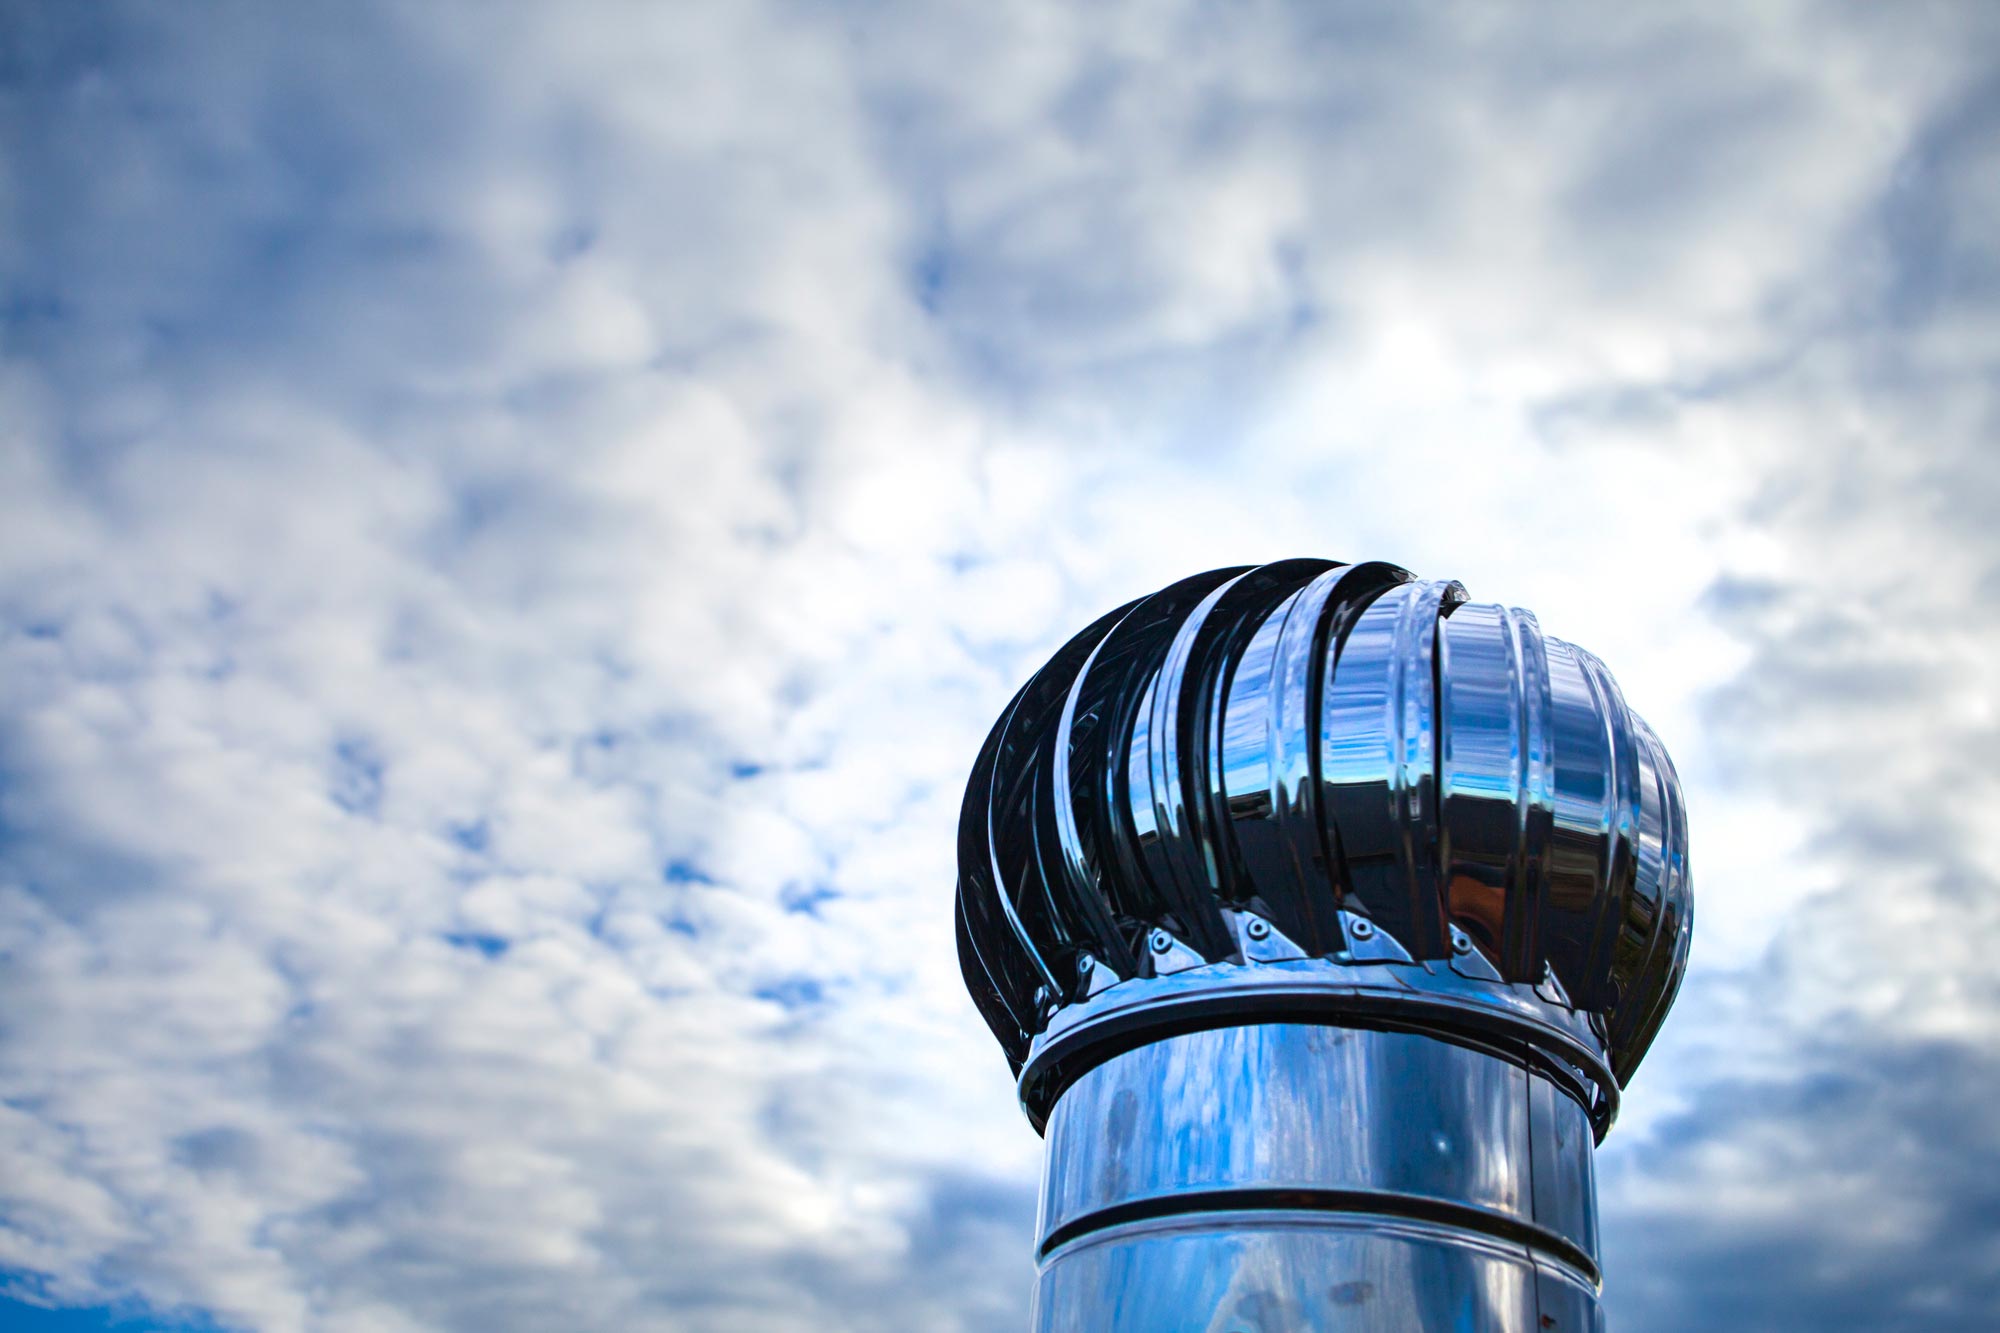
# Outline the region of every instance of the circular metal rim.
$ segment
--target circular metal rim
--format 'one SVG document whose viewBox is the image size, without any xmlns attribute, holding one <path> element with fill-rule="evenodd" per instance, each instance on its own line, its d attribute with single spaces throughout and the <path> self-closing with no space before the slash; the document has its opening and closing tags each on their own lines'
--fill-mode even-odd
<svg viewBox="0 0 2000 1333">
<path fill-rule="evenodd" d="M 1532 996 L 1532 987 L 1473 981 L 1440 964 L 1346 963 L 1317 958 L 1253 964 L 1218 963 L 1157 978 L 1124 982 L 1061 1012 L 1032 1044 L 1017 1083 L 1021 1105 L 1039 1134 L 1063 1091 L 1090 1069 L 1127 1050 L 1179 1034 L 1218 1027 L 1283 1022 L 1412 1031 L 1514 1061 L 1547 1078 L 1582 1105 L 1600 1144 L 1617 1116 L 1620 1088 L 1595 1034 L 1578 1014 Z"/>
</svg>

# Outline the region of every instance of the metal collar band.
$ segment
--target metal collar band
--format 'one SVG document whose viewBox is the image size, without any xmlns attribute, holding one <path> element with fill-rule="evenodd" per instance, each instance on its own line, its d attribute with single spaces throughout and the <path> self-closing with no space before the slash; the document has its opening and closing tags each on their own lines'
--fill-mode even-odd
<svg viewBox="0 0 2000 1333">
<path fill-rule="evenodd" d="M 1140 1045 L 1211 1028 L 1271 1022 L 1414 1032 L 1481 1051 L 1536 1071 L 1579 1101 L 1600 1141 L 1616 1114 L 1620 1088 L 1602 1054 L 1602 1040 L 1587 1018 L 1534 988 L 1484 980 L 1440 963 L 1370 963 L 1303 958 L 1248 966 L 1220 964 L 1114 986 L 1081 1003 L 1064 1008 L 1035 1040 L 1018 1079 L 1021 1103 L 1038 1130 L 1044 1128 L 1051 1110 L 1066 1089 L 1097 1064 Z"/>
</svg>

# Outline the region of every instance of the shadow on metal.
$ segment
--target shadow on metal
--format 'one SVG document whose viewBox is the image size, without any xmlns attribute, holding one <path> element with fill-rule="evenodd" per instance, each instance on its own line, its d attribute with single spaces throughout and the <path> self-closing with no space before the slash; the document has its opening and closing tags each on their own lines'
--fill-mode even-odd
<svg viewBox="0 0 2000 1333">
<path fill-rule="evenodd" d="M 1669 1007 L 1685 968 L 1692 920 L 1684 811 L 1671 760 L 1595 657 L 1542 633 L 1529 613 L 1471 601 L 1459 584 L 1421 581 L 1393 565 L 1294 560 L 1198 575 L 1108 614 L 1076 637 L 1026 684 L 992 731 L 969 780 L 959 829 L 958 944 L 966 986 L 1019 1077 L 1023 1109 L 1048 1139 L 1035 1328 L 1046 1330 L 1588 1329 L 1600 1326 L 1592 1149 Z"/>
</svg>

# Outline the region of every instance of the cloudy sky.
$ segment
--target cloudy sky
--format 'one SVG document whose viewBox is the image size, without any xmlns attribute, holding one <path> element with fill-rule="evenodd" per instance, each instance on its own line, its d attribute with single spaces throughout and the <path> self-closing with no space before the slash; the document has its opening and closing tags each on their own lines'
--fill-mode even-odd
<svg viewBox="0 0 2000 1333">
<path fill-rule="evenodd" d="M 1199 568 L 1294 555 L 1389 559 L 1518 606 L 1605 658 L 1676 757 L 1690 794 L 1698 921 L 1691 977 L 1600 1158 L 1611 1319 L 1619 1330 L 1985 1328 L 2000 1297 L 2000 618 L 2000 8 L 1966 4 L 1498 7 L 1316 4 L 82 5 L 0 0 L 0 1324 L 31 1330 L 1018 1330 L 1025 1316 L 1038 1144 L 957 978 L 950 921 L 956 800 L 983 731 L 1027 671 L 1100 610 Z"/>
</svg>

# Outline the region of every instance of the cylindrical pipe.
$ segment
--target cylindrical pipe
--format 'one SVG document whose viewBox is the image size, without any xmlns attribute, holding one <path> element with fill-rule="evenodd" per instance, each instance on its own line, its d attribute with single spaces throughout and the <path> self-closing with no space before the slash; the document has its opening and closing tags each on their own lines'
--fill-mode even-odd
<svg viewBox="0 0 2000 1333">
<path fill-rule="evenodd" d="M 1136 1047 L 1089 1070 L 1061 1095 L 1048 1122 L 1033 1328 L 1039 1333 L 1347 1333 L 1351 1330 L 1494 1330 L 1504 1333 L 1600 1329 L 1591 1125 L 1582 1105 L 1522 1060 L 1417 1033 L 1286 1022 L 1201 1030 Z"/>
</svg>

